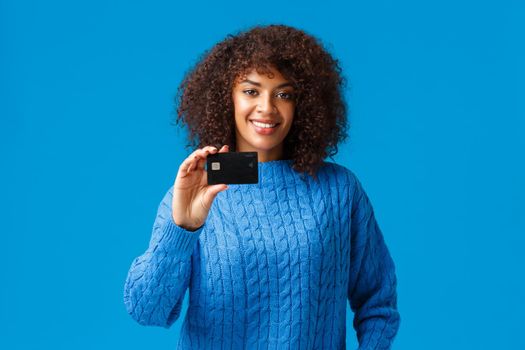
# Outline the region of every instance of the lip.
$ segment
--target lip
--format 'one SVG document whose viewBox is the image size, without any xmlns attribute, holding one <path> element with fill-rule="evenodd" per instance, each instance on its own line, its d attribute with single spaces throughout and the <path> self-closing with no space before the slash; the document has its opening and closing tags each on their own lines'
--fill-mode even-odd
<svg viewBox="0 0 525 350">
<path fill-rule="evenodd" d="M 252 120 L 250 120 L 250 123 L 254 129 L 256 133 L 260 134 L 261 135 L 270 135 L 276 132 L 280 124 L 281 123 L 277 123 L 277 125 L 273 128 L 261 128 L 253 124 Z M 273 123 L 267 123 L 270 124 L 275 124 Z M 259 120 L 255 120 L 253 121 L 257 121 Z"/>
<path fill-rule="evenodd" d="M 252 119 L 249 121 L 256 121 L 261 123 L 270 124 L 279 124 L 278 122 L 270 120 L 256 119 Z"/>
</svg>

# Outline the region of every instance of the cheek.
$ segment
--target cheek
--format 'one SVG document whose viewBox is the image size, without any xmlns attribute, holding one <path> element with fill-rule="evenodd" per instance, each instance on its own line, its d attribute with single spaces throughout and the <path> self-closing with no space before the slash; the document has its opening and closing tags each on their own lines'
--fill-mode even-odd
<svg viewBox="0 0 525 350">
<path fill-rule="evenodd" d="M 250 111 L 252 108 L 252 103 L 244 99 L 238 99 L 235 104 L 236 114 L 240 114 L 241 115 L 245 113 Z"/>
<path fill-rule="evenodd" d="M 281 111 L 282 116 L 288 121 L 291 122 L 294 116 L 295 112 L 295 106 L 293 105 L 287 104 L 289 105 L 282 106 Z"/>
<path fill-rule="evenodd" d="M 249 102 L 244 99 L 238 98 L 234 100 L 234 116 L 237 128 L 242 128 L 243 130 L 246 126 L 246 122 L 245 122 L 247 117 L 251 112 L 251 106 Z"/>
</svg>

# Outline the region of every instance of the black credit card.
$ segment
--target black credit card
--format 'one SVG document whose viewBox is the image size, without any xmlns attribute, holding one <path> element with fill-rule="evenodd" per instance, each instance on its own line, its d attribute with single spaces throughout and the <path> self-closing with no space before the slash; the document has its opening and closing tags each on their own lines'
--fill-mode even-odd
<svg viewBox="0 0 525 350">
<path fill-rule="evenodd" d="M 253 184 L 258 183 L 258 156 L 257 152 L 226 152 L 222 153 L 209 154 L 207 157 L 207 177 L 208 185 L 221 184 Z"/>
</svg>

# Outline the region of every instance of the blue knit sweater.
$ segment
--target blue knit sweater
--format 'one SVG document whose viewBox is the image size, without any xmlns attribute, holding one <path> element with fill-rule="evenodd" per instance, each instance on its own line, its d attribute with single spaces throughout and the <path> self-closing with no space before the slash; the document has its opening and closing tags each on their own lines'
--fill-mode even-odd
<svg viewBox="0 0 525 350">
<path fill-rule="evenodd" d="M 327 161 L 318 171 L 318 180 L 294 171 L 291 160 L 259 162 L 259 184 L 232 185 L 216 196 L 204 226 L 193 232 L 183 229 L 174 223 L 171 214 L 172 187 L 166 194 L 159 205 L 148 250 L 133 260 L 124 285 L 124 301 L 128 312 L 139 324 L 170 327 L 179 317 L 185 292 L 189 286 L 189 305 L 181 327 L 178 349 L 345 349 L 347 299 L 354 313 L 353 323 L 361 349 L 389 349 L 399 327 L 400 318 L 397 308 L 396 279 L 394 264 L 374 215 L 371 203 L 355 174 L 345 167 Z"/>
</svg>

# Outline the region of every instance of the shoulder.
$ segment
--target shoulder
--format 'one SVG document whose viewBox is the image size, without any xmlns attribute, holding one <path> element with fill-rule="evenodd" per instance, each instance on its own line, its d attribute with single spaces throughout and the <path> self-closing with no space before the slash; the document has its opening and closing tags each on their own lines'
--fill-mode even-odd
<svg viewBox="0 0 525 350">
<path fill-rule="evenodd" d="M 340 193 L 348 197 L 349 204 L 351 209 L 352 218 L 359 221 L 373 210 L 367 194 L 360 180 L 354 171 L 343 165 L 332 162 L 325 161 L 322 166 L 319 172 L 319 177 L 322 181 L 326 181 L 330 183 L 330 185 L 335 184 Z"/>
<path fill-rule="evenodd" d="M 336 183 L 339 189 L 349 189 L 343 192 L 350 196 L 353 208 L 360 205 L 368 204 L 369 200 L 366 192 L 361 181 L 354 171 L 343 165 L 332 162 L 325 161 L 319 173 L 321 178 L 323 178 L 331 183 Z"/>
<path fill-rule="evenodd" d="M 320 178 L 331 179 L 335 179 L 340 186 L 348 186 L 353 189 L 360 184 L 358 178 L 354 172 L 346 166 L 336 163 L 328 161 L 324 161 L 318 172 Z"/>
</svg>

